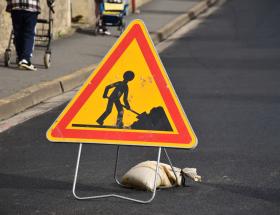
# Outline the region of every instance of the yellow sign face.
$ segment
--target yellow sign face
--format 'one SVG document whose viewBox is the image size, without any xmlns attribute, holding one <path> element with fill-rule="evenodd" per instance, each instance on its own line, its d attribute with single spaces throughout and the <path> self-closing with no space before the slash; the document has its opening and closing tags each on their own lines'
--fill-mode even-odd
<svg viewBox="0 0 280 215">
<path fill-rule="evenodd" d="M 49 140 L 59 142 L 77 142 L 132 145 L 155 146 L 182 148 L 194 148 L 197 143 L 196 137 L 188 121 L 167 75 L 143 22 L 139 20 L 135 20 L 128 27 L 113 47 L 105 57 L 74 98 L 65 109 L 47 132 L 47 136 Z"/>
<path fill-rule="evenodd" d="M 111 69 L 100 84 L 87 100 L 87 101 L 76 115 L 68 126 L 68 128 L 73 128 L 72 124 L 88 124 L 96 121 L 106 109 L 110 99 L 103 98 L 103 94 L 107 86 L 119 82 L 123 82 L 123 76 L 127 70 L 134 73 L 135 78 L 127 83 L 128 93 L 127 100 L 130 105 L 131 110 L 135 110 L 135 112 L 141 113 L 146 112 L 155 107 L 160 106 L 168 113 L 165 103 L 155 82 L 149 70 L 149 68 L 137 43 L 136 40 L 134 40 Z M 124 108 L 123 109 L 123 122 L 124 128 L 131 126 L 137 119 L 138 115 Z M 104 125 L 111 126 L 115 126 L 118 113 L 117 108 L 113 107 L 112 111 L 104 121 Z M 124 104 L 124 94 L 119 99 L 121 104 Z M 114 86 L 109 90 L 108 95 L 114 92 Z M 174 125 L 170 115 L 168 120 Z M 176 130 L 175 126 L 172 127 Z"/>
</svg>

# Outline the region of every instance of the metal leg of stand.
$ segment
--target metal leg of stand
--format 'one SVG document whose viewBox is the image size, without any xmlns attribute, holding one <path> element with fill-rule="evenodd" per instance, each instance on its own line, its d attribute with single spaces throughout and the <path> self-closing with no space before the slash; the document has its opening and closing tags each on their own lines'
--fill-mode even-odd
<svg viewBox="0 0 280 215">
<path fill-rule="evenodd" d="M 120 147 L 119 145 L 117 148 L 117 154 L 115 163 L 114 174 L 114 178 L 117 184 L 118 184 L 123 187 L 129 187 L 125 185 L 120 182 L 117 177 L 118 162 L 119 155 Z"/>
<path fill-rule="evenodd" d="M 84 144 L 80 143 L 79 148 L 78 156 L 76 166 L 75 174 L 74 179 L 72 192 L 75 198 L 81 200 L 90 199 L 105 198 L 113 196 L 111 195 L 113 194 L 103 195 L 95 196 L 81 197 L 76 194 L 76 188 L 78 173 L 80 162 L 80 156 L 81 158 L 82 145 Z"/>
<path fill-rule="evenodd" d="M 74 178 L 73 187 L 72 191 L 75 198 L 80 200 L 93 199 L 98 199 L 103 198 L 114 197 L 122 199 L 131 201 L 146 204 L 144 203 L 149 203 L 154 199 L 156 192 L 156 183 L 158 175 L 159 165 L 161 154 L 161 147 L 159 147 L 157 159 L 157 164 L 155 173 L 154 186 L 153 192 L 151 198 L 150 198 L 147 200 L 141 200 L 119 195 L 113 194 L 102 195 L 92 196 L 81 197 L 76 194 L 76 187 L 78 175 L 78 173 L 80 162 L 82 147 L 82 143 L 80 143 L 76 166 L 75 174 Z M 117 164 L 115 167 L 115 173 L 116 175 L 116 170 Z M 119 148 L 118 149 L 119 151 Z"/>
<path fill-rule="evenodd" d="M 177 183 L 174 185 L 172 186 L 174 187 L 178 185 L 179 184 L 179 180 L 177 176 L 176 172 L 173 165 L 172 164 L 171 160 L 167 152 L 166 148 L 163 148 L 167 159 L 170 165 L 175 176 L 176 180 Z"/>
</svg>

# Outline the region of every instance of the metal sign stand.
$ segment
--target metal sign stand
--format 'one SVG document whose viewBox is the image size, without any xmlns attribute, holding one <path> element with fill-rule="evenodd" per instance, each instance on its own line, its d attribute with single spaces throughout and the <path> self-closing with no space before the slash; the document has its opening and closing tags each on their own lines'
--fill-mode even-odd
<svg viewBox="0 0 280 215">
<path fill-rule="evenodd" d="M 156 194 L 156 183 L 158 175 L 159 170 L 159 166 L 161 155 L 161 153 L 162 147 L 159 147 L 157 159 L 157 163 L 156 168 L 154 180 L 154 186 L 153 190 L 152 195 L 148 200 L 144 200 L 136 199 L 125 196 L 114 194 L 99 195 L 93 196 L 86 196 L 82 197 L 77 195 L 76 192 L 76 187 L 80 162 L 82 147 L 83 143 L 80 143 L 79 148 L 77 160 L 75 173 L 72 192 L 75 198 L 81 200 L 96 199 L 114 197 L 122 199 L 140 203 L 144 204 L 149 203 L 153 200 Z M 115 165 L 114 174 L 114 178 L 117 184 L 122 185 L 120 186 L 126 187 L 118 180 L 117 175 L 118 161 L 120 150 L 120 146 L 118 146 L 117 151 L 117 155 Z M 173 166 L 170 158 L 165 148 L 163 148 L 164 151 L 167 159 L 169 163 L 176 178 L 177 183 L 178 179 Z"/>
</svg>

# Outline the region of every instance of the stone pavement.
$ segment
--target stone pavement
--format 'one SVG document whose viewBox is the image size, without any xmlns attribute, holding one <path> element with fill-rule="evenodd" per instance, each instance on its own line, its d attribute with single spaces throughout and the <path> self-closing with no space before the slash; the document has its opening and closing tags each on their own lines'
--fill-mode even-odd
<svg viewBox="0 0 280 215">
<path fill-rule="evenodd" d="M 61 94 L 82 84 L 99 62 L 105 55 L 117 39 L 118 33 L 112 28 L 112 36 L 93 36 L 93 29 L 88 28 L 86 29 L 81 28 L 72 35 L 52 42 L 52 57 L 51 66 L 48 70 L 44 68 L 43 63 L 44 50 L 35 49 L 34 53 L 33 62 L 38 68 L 38 71 L 24 71 L 17 68 L 15 62 L 15 58 L 13 55 L 11 67 L 4 67 L 3 57 L 0 60 L 0 120 L 6 119 L 22 111 L 43 101 L 48 98 Z M 219 0 L 153 0 L 141 7 L 141 14 L 129 14 L 125 19 L 128 24 L 130 20 L 138 18 L 144 20 L 155 44 L 159 43 L 165 39 L 171 34 L 203 12 Z"/>
</svg>

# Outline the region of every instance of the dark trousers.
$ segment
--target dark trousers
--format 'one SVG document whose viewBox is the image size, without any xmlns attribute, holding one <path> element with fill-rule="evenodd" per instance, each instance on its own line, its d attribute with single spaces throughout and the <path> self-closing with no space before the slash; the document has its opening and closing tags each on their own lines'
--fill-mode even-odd
<svg viewBox="0 0 280 215">
<path fill-rule="evenodd" d="M 36 27 L 38 13 L 28 11 L 20 10 L 13 10 L 11 13 L 14 35 L 14 41 L 18 58 L 20 60 L 24 59 L 30 62 L 30 61 L 32 54 L 34 44 L 35 30 L 35 25 Z"/>
</svg>

